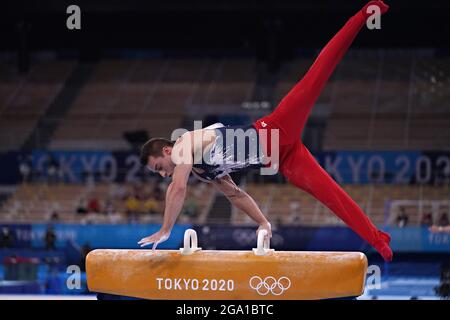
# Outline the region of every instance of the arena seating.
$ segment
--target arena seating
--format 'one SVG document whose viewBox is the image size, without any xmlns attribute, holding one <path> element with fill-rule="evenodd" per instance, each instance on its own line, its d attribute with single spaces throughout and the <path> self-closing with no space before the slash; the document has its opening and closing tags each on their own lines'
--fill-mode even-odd
<svg viewBox="0 0 450 320">
<path fill-rule="evenodd" d="M 39 120 L 63 85 L 65 80 L 69 75 L 75 64 L 75 61 L 69 60 L 52 60 L 45 59 L 34 62 L 28 74 L 24 75 L 19 74 L 13 62 L 0 60 L 0 151 L 7 151 L 20 149 L 36 125 Z"/>
<path fill-rule="evenodd" d="M 38 122 L 59 121 L 58 125 L 48 147 L 54 150 L 121 150 L 130 148 L 123 137 L 123 132 L 142 129 L 147 130 L 150 136 L 169 136 L 172 130 L 210 115 L 246 115 L 253 119 L 270 110 L 246 110 L 241 104 L 252 100 L 259 84 L 258 79 L 259 62 L 252 58 L 156 58 L 102 59 L 94 66 L 94 71 L 62 119 L 46 119 L 43 115 L 75 65 L 75 61 L 50 58 L 33 60 L 28 75 L 19 75 L 7 58 L 0 61 L 0 151 L 19 150 Z M 322 118 L 326 124 L 323 145 L 324 150 L 448 150 L 450 138 L 450 90 L 450 58 L 435 57 L 431 52 L 379 50 L 351 50 L 339 66 L 324 90 L 312 112 L 313 117 Z M 97 192 L 105 199 L 108 187 L 101 184 L 92 189 L 81 185 L 39 185 L 21 185 L 2 208 L 2 219 L 17 212 L 24 221 L 41 220 L 54 209 L 63 221 L 77 219 L 73 214 L 79 196 Z M 292 220 L 304 224 L 340 224 L 329 210 L 308 195 L 288 185 L 262 185 L 250 184 L 245 187 L 266 213 L 283 222 Z M 448 191 L 439 187 L 372 185 L 349 185 L 344 187 L 370 217 L 379 224 L 386 221 L 386 200 L 448 200 Z M 307 71 L 313 61 L 313 57 L 300 57 L 282 63 L 274 84 L 271 104 L 275 106 Z M 240 224 L 248 221 L 243 215 L 234 213 L 233 221 Z M 124 210 L 119 202 L 115 206 L 122 214 Z M 212 191 L 204 194 L 211 197 Z"/>
<path fill-rule="evenodd" d="M 200 120 L 210 112 L 217 114 L 221 109 L 225 113 L 242 112 L 241 103 L 250 97 L 255 83 L 251 60 L 235 60 L 171 59 L 146 59 L 133 61 L 115 60 L 106 60 L 99 63 L 93 75 L 72 106 L 68 114 L 62 121 L 50 145 L 51 149 L 127 149 L 127 145 L 122 135 L 124 131 L 147 130 L 151 137 L 160 136 L 169 138 L 173 130 L 181 127 L 184 119 L 195 116 L 195 120 Z"/>
<path fill-rule="evenodd" d="M 21 184 L 16 191 L 3 205 L 0 209 L 0 222 L 47 222 L 52 221 L 52 214 L 56 212 L 58 216 L 57 222 L 108 223 L 127 223 L 126 202 L 127 195 L 134 194 L 137 184 L 130 183 L 122 185 L 105 183 L 92 185 L 70 184 L 34 184 Z M 186 203 L 194 198 L 198 208 L 198 217 L 181 217 L 181 221 L 191 221 L 204 218 L 214 192 L 211 188 L 206 188 L 203 184 L 195 187 L 188 188 Z M 164 200 L 158 200 L 158 208 L 156 214 L 151 215 L 143 212 L 144 208 L 143 203 L 151 192 L 151 184 L 143 184 L 139 193 L 144 195 L 139 208 L 138 221 L 142 223 L 149 222 L 161 222 Z M 101 209 L 100 213 L 77 214 L 77 208 L 80 202 L 86 202 L 95 198 L 99 200 Z M 105 213 L 108 202 L 112 209 L 108 214 Z"/>
<path fill-rule="evenodd" d="M 346 57 L 336 72 L 331 105 L 332 111 L 328 120 L 324 143 L 324 150 L 396 150 L 400 148 L 404 150 L 439 150 L 448 149 L 448 141 L 450 141 L 450 118 L 449 114 L 450 84 L 450 58 L 441 58 L 417 57 L 413 54 L 402 53 L 401 57 L 381 54 L 375 58 L 372 53 L 358 57 Z"/>
<path fill-rule="evenodd" d="M 258 88 L 258 61 L 248 58 L 137 58 L 133 59 L 103 59 L 96 64 L 93 73 L 84 85 L 63 119 L 46 119 L 43 115 L 75 65 L 75 60 L 40 59 L 33 62 L 29 74 L 23 76 L 18 74 L 11 63 L 2 60 L 0 84 L 0 128 L 1 150 L 11 150 L 23 144 L 38 122 L 57 121 L 58 125 L 49 145 L 51 149 L 96 150 L 121 150 L 130 148 L 123 137 L 124 131 L 147 130 L 150 136 L 169 136 L 174 128 L 192 125 L 192 120 L 202 120 L 210 114 L 246 114 L 253 120 L 270 110 L 249 110 L 242 107 L 243 103 L 252 100 Z M 327 120 L 323 144 L 324 150 L 432 150 L 447 149 L 450 138 L 450 119 L 448 105 L 450 98 L 450 58 L 435 58 L 429 53 L 385 50 L 375 51 L 351 50 L 338 67 L 319 98 L 311 116 Z M 274 108 L 307 71 L 314 60 L 310 57 L 285 61 L 278 72 L 270 103 Z"/>
<path fill-rule="evenodd" d="M 343 225 L 342 221 L 337 218 L 330 210 L 306 193 L 289 184 L 247 184 L 246 191 L 253 197 L 264 213 L 268 214 L 275 223 L 291 225 Z M 420 200 L 428 200 L 450 201 L 450 190 L 448 186 L 426 186 L 404 185 L 344 185 L 343 187 L 365 212 L 374 223 L 382 225 L 388 222 L 390 211 L 389 202 L 395 200 L 414 200 L 420 202 Z M 408 212 L 410 225 L 417 225 L 421 224 L 421 214 L 425 211 L 417 206 L 410 208 Z M 233 222 L 237 224 L 250 222 L 243 213 L 236 213 L 233 217 Z M 441 208 L 450 215 L 450 206 Z"/>
</svg>

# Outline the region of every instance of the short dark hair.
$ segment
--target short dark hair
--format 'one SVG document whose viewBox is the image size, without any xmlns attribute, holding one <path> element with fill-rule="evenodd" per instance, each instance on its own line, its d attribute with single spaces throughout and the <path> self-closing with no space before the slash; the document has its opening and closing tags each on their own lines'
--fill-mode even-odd
<svg viewBox="0 0 450 320">
<path fill-rule="evenodd" d="M 152 156 L 156 157 L 163 156 L 162 151 L 162 149 L 166 146 L 171 146 L 171 148 L 174 144 L 174 141 L 162 138 L 152 138 L 143 145 L 141 149 L 140 159 L 141 165 L 146 166 L 148 162 L 148 156 Z"/>
</svg>

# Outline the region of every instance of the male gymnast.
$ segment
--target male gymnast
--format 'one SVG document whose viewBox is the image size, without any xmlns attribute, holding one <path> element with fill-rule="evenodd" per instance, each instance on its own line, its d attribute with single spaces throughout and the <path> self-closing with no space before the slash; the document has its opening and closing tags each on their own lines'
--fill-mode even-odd
<svg viewBox="0 0 450 320">
<path fill-rule="evenodd" d="M 279 170 L 293 185 L 310 194 L 326 206 L 362 238 L 375 248 L 386 261 L 391 261 L 393 256 L 390 246 L 390 235 L 377 228 L 355 202 L 318 163 L 301 141 L 301 134 L 311 110 L 332 73 L 371 14 L 368 6 L 378 6 L 383 15 L 389 8 L 382 0 L 375 0 L 368 3 L 352 17 L 346 23 L 322 50 L 306 74 L 282 100 L 272 113 L 256 121 L 252 125 L 235 128 L 228 128 L 220 124 L 185 133 L 175 141 L 159 138 L 151 139 L 143 145 L 141 152 L 141 163 L 153 172 L 157 172 L 163 177 L 173 177 L 167 189 L 163 224 L 159 231 L 137 242 L 142 246 L 153 244 L 153 250 L 160 243 L 168 239 L 185 200 L 188 179 L 191 172 L 200 179 L 211 184 L 225 195 L 233 205 L 251 217 L 259 226 L 257 232 L 263 229 L 268 231 L 268 237 L 271 237 L 271 225 L 251 197 L 234 183 L 228 173 L 257 166 L 261 168 L 270 166 Z M 256 155 L 247 150 L 238 154 L 234 139 L 225 138 L 229 129 L 241 130 L 249 134 L 250 139 L 258 145 Z M 279 156 L 276 160 L 264 161 L 276 148 Z M 203 161 L 197 161 L 199 154 Z"/>
</svg>

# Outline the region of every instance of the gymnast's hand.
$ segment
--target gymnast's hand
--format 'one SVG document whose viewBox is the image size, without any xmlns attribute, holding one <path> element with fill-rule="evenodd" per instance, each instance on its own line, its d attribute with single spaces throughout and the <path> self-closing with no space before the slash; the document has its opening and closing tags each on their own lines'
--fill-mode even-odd
<svg viewBox="0 0 450 320">
<path fill-rule="evenodd" d="M 266 230 L 267 232 L 267 236 L 264 238 L 267 238 L 268 236 L 269 240 L 272 236 L 271 225 L 269 222 L 265 222 L 265 223 L 260 224 L 256 232 L 257 237 L 260 230 Z"/>
<path fill-rule="evenodd" d="M 153 250 L 155 250 L 158 244 L 163 242 L 167 240 L 170 236 L 171 231 L 169 230 L 160 229 L 159 231 L 155 233 L 150 236 L 144 238 L 139 241 L 138 244 L 142 247 L 149 245 L 153 243 L 152 251 Z"/>
</svg>

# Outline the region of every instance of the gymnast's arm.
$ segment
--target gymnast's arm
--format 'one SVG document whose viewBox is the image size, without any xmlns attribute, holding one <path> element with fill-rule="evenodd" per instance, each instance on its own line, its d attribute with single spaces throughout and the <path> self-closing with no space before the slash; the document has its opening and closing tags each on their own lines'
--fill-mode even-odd
<svg viewBox="0 0 450 320">
<path fill-rule="evenodd" d="M 154 243 L 153 248 L 154 250 L 158 244 L 168 239 L 178 216 L 183 206 L 186 194 L 188 178 L 192 168 L 192 162 L 190 162 L 177 165 L 174 170 L 172 177 L 172 181 L 168 187 L 166 194 L 165 204 L 166 204 L 164 213 L 163 224 L 160 230 L 151 236 L 141 239 L 138 243 L 142 247 Z"/>
<path fill-rule="evenodd" d="M 267 230 L 270 238 L 271 236 L 271 225 L 261 211 L 256 203 L 253 198 L 244 191 L 237 186 L 229 175 L 226 175 L 224 178 L 217 179 L 212 182 L 216 189 L 222 192 L 229 200 L 233 205 L 244 212 L 254 220 L 259 226 L 257 232 L 262 229 Z"/>
</svg>

